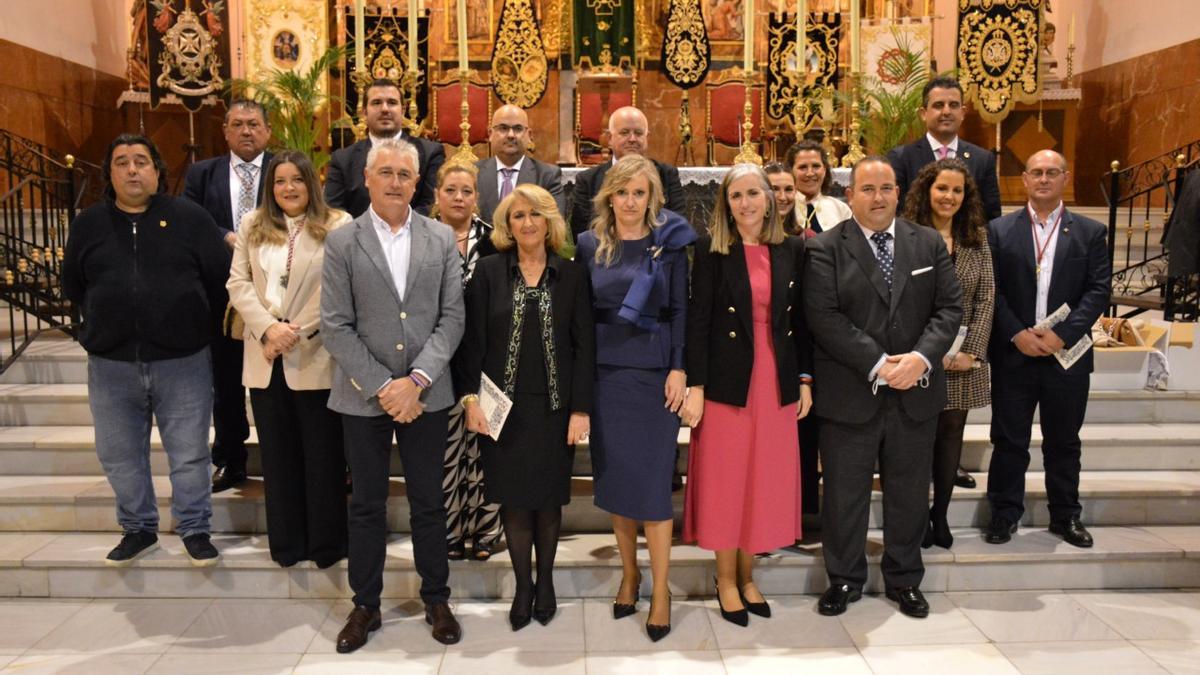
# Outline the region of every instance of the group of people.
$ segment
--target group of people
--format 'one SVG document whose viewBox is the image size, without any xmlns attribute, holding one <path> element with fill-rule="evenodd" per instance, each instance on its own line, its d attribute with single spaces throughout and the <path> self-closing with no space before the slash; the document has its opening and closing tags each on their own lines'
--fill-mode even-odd
<svg viewBox="0 0 1200 675">
<path fill-rule="evenodd" d="M 249 389 L 262 460 L 270 554 L 283 567 L 308 559 L 323 569 L 347 558 L 354 607 L 337 639 L 338 652 L 354 652 L 379 628 L 393 444 L 399 448 L 425 618 L 440 643 L 458 643 L 462 631 L 448 603 L 450 560 L 487 560 L 503 536 L 516 582 L 508 619 L 514 631 L 555 617 L 554 561 L 578 443 L 590 446 L 595 504 L 610 514 L 623 572 L 612 601 L 614 620 L 637 614 L 644 584 L 636 555 L 640 528 L 650 554 L 648 637 L 657 641 L 671 631 L 672 482 L 681 422 L 691 427 L 682 538 L 714 552 L 720 616 L 741 626 L 772 613 L 754 578 L 755 555 L 796 543 L 820 493 L 824 560 L 830 583 L 817 609 L 834 616 L 860 597 L 867 578 L 865 546 L 875 467 L 883 482 L 884 587 L 905 615 L 926 617 L 921 546 L 952 546 L 947 510 L 958 469 L 967 410 L 992 404 L 993 455 L 987 490 L 993 513 L 984 538 L 1003 544 L 1020 523 L 1034 409 L 1041 408 L 1052 529 L 1073 545 L 1091 545 L 1078 505 L 1079 435 L 1087 399 L 1090 353 L 1064 366 L 1054 356 L 1083 336 L 1108 303 L 1109 266 L 1102 226 L 1063 208 L 1067 161 L 1051 150 L 1035 153 L 1026 164 L 1027 207 L 1000 218 L 993 155 L 958 139 L 963 92 L 955 80 L 938 78 L 927 85 L 922 110 L 930 134 L 888 157 L 870 156 L 854 166 L 844 202 L 830 195 L 829 160 L 818 143 L 802 140 L 787 153 L 787 165 L 736 165 L 726 173 L 707 224 L 684 219 L 678 170 L 646 157 L 648 121 L 637 108 L 620 108 L 609 118 L 613 159 L 578 176 L 568 225 L 560 169 L 529 157 L 530 129 L 525 111 L 507 104 L 495 111 L 490 128 L 491 157 L 474 165 L 446 164 L 442 146 L 401 132 L 401 91 L 384 79 L 365 90 L 368 138 L 334 153 L 324 186 L 304 152 L 266 153 L 270 129 L 261 105 L 235 100 L 224 123 L 231 154 L 192 166 L 183 199 L 164 194 L 166 169 L 152 141 L 132 134 L 114 139 L 104 163 L 110 197 L 73 221 L 63 265 L 64 290 L 81 311 L 98 454 L 116 495 L 122 536 L 107 562 L 126 566 L 156 546 L 158 524 L 148 459 L 151 420 L 157 421 L 170 464 L 175 525 L 194 565 L 214 565 L 220 555 L 210 541 L 211 491 L 237 486 L 246 475 L 244 387 Z M 560 255 L 574 234 L 574 259 Z M 211 411 L 217 440 L 207 447 Z"/>
</svg>

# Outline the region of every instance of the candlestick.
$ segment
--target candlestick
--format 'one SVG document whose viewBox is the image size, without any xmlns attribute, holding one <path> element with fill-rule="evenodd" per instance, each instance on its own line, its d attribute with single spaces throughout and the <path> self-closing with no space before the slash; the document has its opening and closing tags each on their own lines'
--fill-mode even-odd
<svg viewBox="0 0 1200 675">
<path fill-rule="evenodd" d="M 355 0 L 355 58 L 356 68 L 360 69 L 365 68 L 365 53 L 364 6 L 365 0 Z"/>
<path fill-rule="evenodd" d="M 744 42 L 743 69 L 748 77 L 753 70 L 754 62 L 754 0 L 744 0 L 743 8 L 744 30 Z"/>
<path fill-rule="evenodd" d="M 466 0 L 457 0 L 457 20 L 458 50 L 459 70 L 468 70 L 467 32 L 466 19 L 467 15 L 466 4 Z"/>
<path fill-rule="evenodd" d="M 850 35 L 851 65 L 851 73 L 857 73 L 861 70 L 860 39 L 860 0 L 850 0 Z"/>
<path fill-rule="evenodd" d="M 798 0 L 797 5 L 797 18 L 796 53 L 797 69 L 801 76 L 801 81 L 804 81 L 804 75 L 807 71 L 808 62 L 806 52 L 806 33 L 807 11 L 807 0 Z"/>
<path fill-rule="evenodd" d="M 418 4 L 417 0 L 409 0 L 408 5 L 408 18 L 407 22 L 408 32 L 408 70 L 413 71 L 418 71 Z"/>
</svg>

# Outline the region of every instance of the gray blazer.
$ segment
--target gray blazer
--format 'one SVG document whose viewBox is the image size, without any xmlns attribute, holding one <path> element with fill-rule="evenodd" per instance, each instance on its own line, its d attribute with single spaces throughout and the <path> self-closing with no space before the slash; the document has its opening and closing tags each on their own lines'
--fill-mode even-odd
<svg viewBox="0 0 1200 675">
<path fill-rule="evenodd" d="M 526 155 L 516 178 L 515 185 L 532 183 L 544 188 L 553 196 L 561 214 L 566 218 L 566 199 L 562 184 L 562 171 L 560 167 L 535 160 L 532 156 Z M 489 224 L 493 224 L 494 212 L 500 201 L 498 182 L 498 161 L 494 156 L 475 163 L 479 171 L 477 182 L 478 205 L 480 217 Z"/>
<path fill-rule="evenodd" d="M 385 414 L 375 395 L 390 378 L 404 377 L 415 368 L 430 375 L 434 384 L 421 395 L 428 410 L 448 409 L 455 401 L 447 366 L 464 333 L 465 312 L 462 295 L 461 262 L 451 229 L 415 212 L 412 217 L 412 240 L 405 301 L 399 299 L 382 249 L 368 212 L 326 237 L 322 279 L 321 326 L 325 346 L 335 363 L 328 408 L 345 415 L 374 416 Z"/>
</svg>

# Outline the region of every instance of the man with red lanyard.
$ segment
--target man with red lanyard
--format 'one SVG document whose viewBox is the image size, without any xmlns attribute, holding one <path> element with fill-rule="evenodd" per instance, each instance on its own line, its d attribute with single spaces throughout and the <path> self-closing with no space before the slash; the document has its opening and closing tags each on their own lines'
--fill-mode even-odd
<svg viewBox="0 0 1200 675">
<path fill-rule="evenodd" d="M 994 448 L 989 469 L 987 492 L 992 516 L 983 536 L 989 544 L 1008 543 L 1024 513 L 1025 474 L 1030 460 L 1029 449 L 1034 412 L 1040 407 L 1042 443 L 1051 532 L 1077 547 L 1092 547 L 1092 537 L 1080 521 L 1081 507 L 1078 494 L 1081 448 L 1079 433 L 1085 414 L 1094 359 L 1090 347 L 1066 368 L 1054 354 L 1073 348 L 1081 339 L 1090 338 L 1090 329 L 1109 304 L 1111 273 L 1104 224 L 1067 211 L 1061 199 L 1070 176 L 1065 158 L 1053 150 L 1042 150 L 1030 156 L 1022 177 L 1029 198 L 1028 207 L 992 221 L 987 231 L 995 268 L 996 304 L 990 347 L 992 366 L 992 409 L 991 438 Z M 1065 316 L 1049 328 L 1040 327 L 1065 304 Z"/>
</svg>

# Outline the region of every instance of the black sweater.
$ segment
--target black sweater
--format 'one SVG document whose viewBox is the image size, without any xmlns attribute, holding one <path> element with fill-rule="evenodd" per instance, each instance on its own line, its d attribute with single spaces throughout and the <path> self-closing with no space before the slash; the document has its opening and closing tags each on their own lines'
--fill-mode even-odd
<svg viewBox="0 0 1200 675">
<path fill-rule="evenodd" d="M 228 297 L 224 286 L 230 266 L 230 256 L 209 213 L 189 201 L 162 194 L 154 196 L 145 213 L 131 214 L 120 211 L 111 200 L 96 204 L 79 214 L 71 224 L 62 271 L 64 294 L 81 309 L 83 322 L 79 341 L 89 354 L 122 361 L 154 361 L 189 356 L 208 345 L 219 325 Z"/>
</svg>

